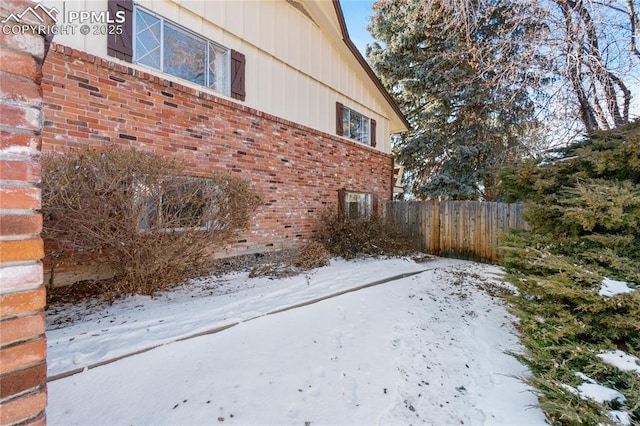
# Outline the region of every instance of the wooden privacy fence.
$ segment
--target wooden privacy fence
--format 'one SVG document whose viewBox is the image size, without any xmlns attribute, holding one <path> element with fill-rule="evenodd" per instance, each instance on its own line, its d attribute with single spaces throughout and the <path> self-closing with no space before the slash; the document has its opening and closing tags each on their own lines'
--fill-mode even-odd
<svg viewBox="0 0 640 426">
<path fill-rule="evenodd" d="M 385 207 L 386 217 L 394 220 L 401 230 L 413 238 L 417 249 L 423 252 L 441 256 L 488 261 L 494 263 L 498 262 L 498 236 L 513 229 L 527 229 L 528 225 L 523 218 L 524 205 L 520 204 L 511 204 L 491 202 L 467 201 L 388 201 Z"/>
</svg>

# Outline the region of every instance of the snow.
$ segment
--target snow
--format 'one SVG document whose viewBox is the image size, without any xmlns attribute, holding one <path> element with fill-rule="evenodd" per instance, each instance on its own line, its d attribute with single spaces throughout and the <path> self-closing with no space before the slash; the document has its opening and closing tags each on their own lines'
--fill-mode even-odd
<svg viewBox="0 0 640 426">
<path fill-rule="evenodd" d="M 602 296 L 612 297 L 619 294 L 628 293 L 635 291 L 635 289 L 628 287 L 628 283 L 620 281 L 613 280 L 605 277 L 602 282 L 601 287 L 598 294 Z"/>
<path fill-rule="evenodd" d="M 612 401 L 616 401 L 622 405 L 627 401 L 623 394 L 613 389 L 601 385 L 595 380 L 581 372 L 575 372 L 576 376 L 585 381 L 576 389 L 566 384 L 561 384 L 562 387 L 574 394 L 578 395 L 583 399 L 590 399 L 602 404 Z M 631 426 L 631 419 L 628 413 L 618 410 L 610 410 L 606 413 L 614 423 L 621 426 Z"/>
<path fill-rule="evenodd" d="M 419 264 L 405 259 L 351 261 L 333 260 L 331 265 L 309 274 L 285 279 L 249 278 L 246 273 L 199 280 L 156 298 L 138 296 L 118 301 L 110 306 L 88 305 L 89 314 L 70 307 L 48 315 L 49 376 L 68 376 L 48 382 L 48 424 L 243 424 L 386 424 L 545 425 L 545 419 L 532 390 L 520 379 L 529 373 L 509 352 L 521 351 L 510 314 L 500 298 L 490 295 L 499 290 L 510 291 L 500 280 L 503 273 L 499 267 L 455 260 L 439 259 Z"/>
<path fill-rule="evenodd" d="M 597 356 L 607 363 L 614 366 L 623 371 L 634 371 L 640 373 L 640 360 L 636 357 L 628 354 L 623 351 L 619 350 L 611 351 L 600 353 Z"/>
<path fill-rule="evenodd" d="M 588 398 L 602 404 L 603 403 L 616 400 L 621 403 L 625 403 L 626 399 L 621 393 L 615 390 L 599 384 L 595 383 L 581 383 L 577 388 L 580 394 L 584 398 Z"/>
<path fill-rule="evenodd" d="M 609 410 L 608 413 L 609 418 L 613 420 L 616 424 L 623 426 L 631 426 L 632 424 L 630 415 L 626 412 L 618 410 Z"/>
<path fill-rule="evenodd" d="M 178 340 L 230 326 L 299 304 L 392 277 L 456 263 L 452 260 L 440 259 L 429 267 L 404 259 L 393 259 L 382 260 L 368 259 L 354 263 L 339 259 L 333 260 L 330 267 L 316 270 L 310 274 L 275 280 L 267 278 L 248 278 L 248 273 L 235 274 L 194 280 L 188 285 L 155 298 L 138 296 L 116 301 L 113 305 L 98 308 L 89 304 L 73 308 L 63 307 L 47 314 L 48 376 L 54 377 L 135 352 L 143 351 Z"/>
<path fill-rule="evenodd" d="M 571 390 L 573 393 L 578 394 L 584 399 L 590 399 L 599 403 L 602 404 L 612 401 L 616 401 L 622 405 L 627 401 L 623 394 L 615 390 L 599 384 L 597 381 L 580 372 L 576 372 L 575 375 L 586 381 L 577 387 L 577 390 L 567 385 L 564 385 L 565 388 Z M 626 412 L 618 410 L 609 410 L 608 415 L 617 425 L 626 426 L 631 426 L 631 421 L 630 417 Z"/>
</svg>

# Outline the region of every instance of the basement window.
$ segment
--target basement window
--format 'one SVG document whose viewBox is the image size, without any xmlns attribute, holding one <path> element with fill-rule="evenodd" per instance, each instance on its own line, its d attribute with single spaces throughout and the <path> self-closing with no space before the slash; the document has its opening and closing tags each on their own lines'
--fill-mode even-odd
<svg viewBox="0 0 640 426">
<path fill-rule="evenodd" d="M 173 177 L 159 185 L 149 186 L 139 183 L 135 185 L 134 194 L 134 201 L 140 210 L 140 217 L 138 229 L 142 231 L 154 230 L 163 231 L 205 230 L 211 228 L 211 214 L 207 214 L 212 210 L 211 195 L 206 193 L 210 186 L 200 178 L 177 178 Z"/>
<path fill-rule="evenodd" d="M 339 202 L 344 218 L 349 219 L 365 219 L 371 217 L 373 196 L 371 193 L 355 192 L 351 191 L 341 190 L 339 192 Z"/>
</svg>

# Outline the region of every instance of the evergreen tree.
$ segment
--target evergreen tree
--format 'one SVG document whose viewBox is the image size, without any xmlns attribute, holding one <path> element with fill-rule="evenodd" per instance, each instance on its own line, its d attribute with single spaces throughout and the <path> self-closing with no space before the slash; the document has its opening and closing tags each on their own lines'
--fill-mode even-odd
<svg viewBox="0 0 640 426">
<path fill-rule="evenodd" d="M 544 159 L 527 161 L 508 170 L 502 177 L 502 187 L 508 202 L 529 202 L 527 219 L 537 233 L 573 237 L 581 243 L 582 256 L 586 256 L 590 250 L 612 249 L 619 254 L 640 260 L 640 120 L 615 131 L 596 131 L 586 139 L 559 150 L 552 151 Z"/>
<path fill-rule="evenodd" d="M 640 192 L 640 121 L 618 129 L 594 132 L 583 140 L 564 149 L 551 153 L 544 160 L 527 162 L 516 166 L 502 176 L 503 187 L 510 201 L 527 202 L 526 218 L 532 229 L 513 233 L 502 241 L 504 261 L 510 273 L 509 277 L 519 290 L 519 296 L 512 299 L 512 309 L 520 318 L 519 326 L 526 351 L 521 357 L 530 367 L 534 377 L 529 380 L 540 392 L 540 404 L 553 424 L 611 424 L 610 411 L 613 407 L 629 416 L 633 424 L 640 422 L 640 376 L 633 372 L 622 371 L 603 362 L 597 355 L 606 350 L 621 349 L 634 356 L 640 356 Z M 581 398 L 578 392 L 571 391 L 583 381 L 576 373 L 583 373 L 595 380 L 622 393 L 627 401 L 601 404 Z M 608 297 L 599 293 L 604 277 L 628 282 L 636 291 Z"/>
<path fill-rule="evenodd" d="M 480 199 L 495 199 L 499 168 L 527 154 L 527 134 L 535 127 L 534 106 L 527 91 L 529 78 L 528 67 L 535 58 L 527 57 L 523 50 L 536 26 L 523 20 L 519 5 L 480 0 L 466 4 L 470 7 L 455 16 L 444 0 L 379 0 L 374 5 L 375 14 L 368 29 L 378 41 L 367 49 L 367 58 L 387 88 L 394 94 L 414 129 L 403 135 L 394 148 L 400 162 L 405 166 L 413 194 L 421 198 Z"/>
</svg>

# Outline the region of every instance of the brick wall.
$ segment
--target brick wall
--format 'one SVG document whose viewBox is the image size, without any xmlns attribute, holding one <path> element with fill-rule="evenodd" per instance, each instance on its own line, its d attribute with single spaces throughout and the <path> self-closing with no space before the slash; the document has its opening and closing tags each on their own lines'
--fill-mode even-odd
<svg viewBox="0 0 640 426">
<path fill-rule="evenodd" d="M 0 36 L 0 329 L 0 425 L 21 424 L 37 425 L 45 423 L 46 389 L 46 356 L 44 308 L 45 302 L 45 290 L 43 284 L 43 269 L 40 260 L 43 256 L 43 245 L 40 235 L 42 220 L 38 210 L 40 206 L 40 191 L 37 185 L 41 176 L 37 157 L 41 144 L 41 63 L 45 56 L 45 42 L 41 35 L 24 33 L 7 35 L 3 32 Z M 16 0 L 0 2 L 0 21 L 13 13 L 19 13 L 36 3 Z M 42 24 L 32 15 L 26 15 L 21 22 L 29 24 Z"/>
<path fill-rule="evenodd" d="M 236 253 L 282 248 L 309 237 L 319 214 L 327 207 L 336 207 L 338 189 L 376 193 L 380 203 L 391 198 L 393 163 L 392 156 L 344 138 L 320 132 L 246 107 L 231 101 L 100 58 L 59 45 L 53 45 L 43 71 L 44 110 L 43 151 L 60 151 L 74 147 L 118 144 L 173 157 L 184 162 L 194 175 L 205 175 L 215 170 L 227 171 L 251 180 L 263 193 L 265 204 L 256 213 L 252 226 L 230 245 L 227 251 Z M 286 92 L 278 101 L 287 102 Z M 333 103 L 326 108 L 335 108 Z"/>
</svg>

